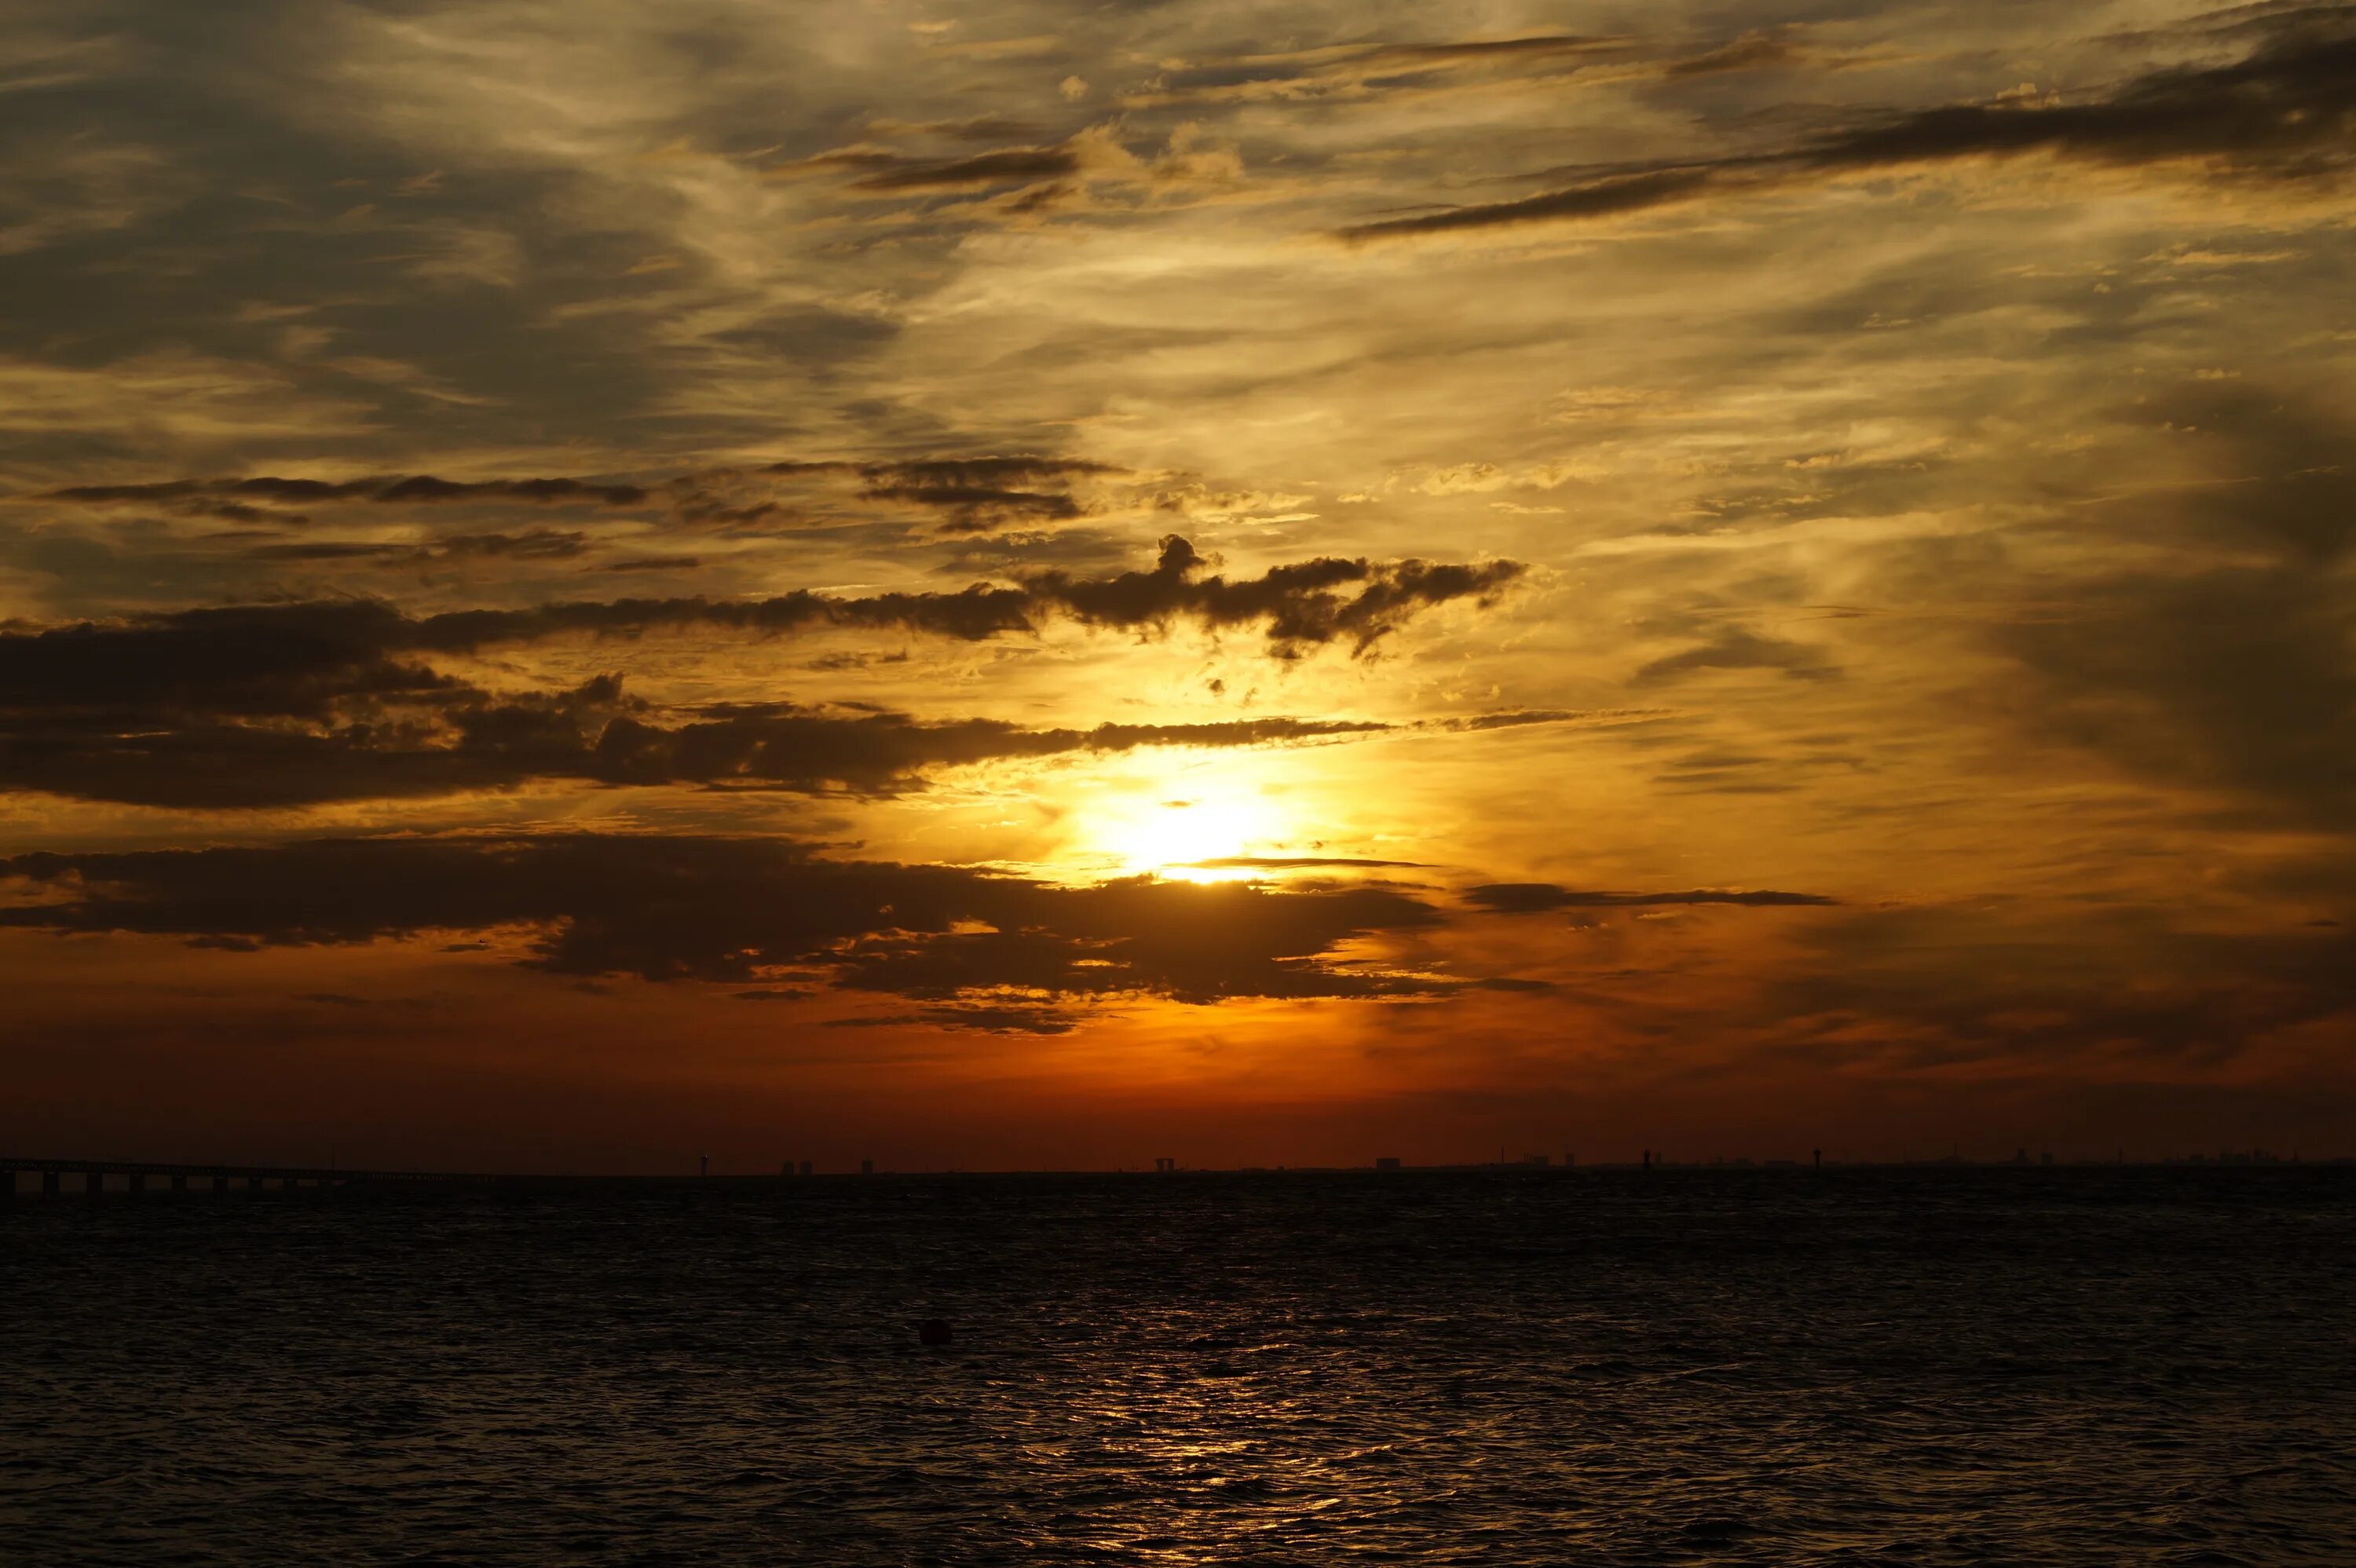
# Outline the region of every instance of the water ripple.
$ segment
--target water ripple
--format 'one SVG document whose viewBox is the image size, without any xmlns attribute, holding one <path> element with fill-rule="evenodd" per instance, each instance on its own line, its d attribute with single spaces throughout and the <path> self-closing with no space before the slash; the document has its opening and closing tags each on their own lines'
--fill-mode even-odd
<svg viewBox="0 0 2356 1568">
<path fill-rule="evenodd" d="M 0 1217 L 0 1557 L 27 1563 L 1265 1563 L 2286 1564 L 2349 1562 L 2356 1476 L 2356 1172 L 2308 1171 L 1393 1176 L 831 1181 L 756 1191 L 611 1188 L 534 1198 L 20 1203 Z M 950 1346 L 919 1346 L 916 1323 L 951 1320 Z"/>
</svg>

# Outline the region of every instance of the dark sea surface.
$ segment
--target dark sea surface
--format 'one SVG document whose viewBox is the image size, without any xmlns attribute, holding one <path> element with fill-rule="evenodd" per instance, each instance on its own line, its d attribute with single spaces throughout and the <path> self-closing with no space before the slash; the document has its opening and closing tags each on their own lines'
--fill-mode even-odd
<svg viewBox="0 0 2356 1568">
<path fill-rule="evenodd" d="M 2356 1563 L 2356 1169 L 2290 1168 L 854 1179 L 391 1197 L 25 1200 L 0 1212 L 0 1563 L 1319 1563 L 2234 1564 Z M 952 1345 L 919 1345 L 925 1318 L 954 1324 Z"/>
</svg>

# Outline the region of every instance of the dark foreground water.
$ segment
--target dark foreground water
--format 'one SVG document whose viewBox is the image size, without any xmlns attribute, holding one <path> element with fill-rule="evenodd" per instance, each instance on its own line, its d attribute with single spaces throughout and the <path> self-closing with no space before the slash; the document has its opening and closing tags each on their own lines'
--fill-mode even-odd
<svg viewBox="0 0 2356 1568">
<path fill-rule="evenodd" d="M 2308 1169 L 1967 1171 L 844 1179 L 750 1191 L 609 1187 L 539 1197 L 25 1202 L 0 1215 L 0 1553 L 7 1564 L 1194 1563 L 2356 1563 L 2356 1170 Z M 951 1347 L 920 1347 L 916 1322 L 951 1319 Z"/>
</svg>

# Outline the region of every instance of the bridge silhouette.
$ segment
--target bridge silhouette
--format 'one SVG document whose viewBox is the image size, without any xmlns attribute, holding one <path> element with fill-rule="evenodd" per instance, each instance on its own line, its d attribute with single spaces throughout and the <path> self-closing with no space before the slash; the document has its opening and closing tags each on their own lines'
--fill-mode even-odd
<svg viewBox="0 0 2356 1568">
<path fill-rule="evenodd" d="M 20 1176 L 38 1176 L 38 1197 L 57 1198 L 70 1190 L 92 1198 L 109 1194 L 139 1195 L 153 1191 L 230 1193 L 233 1191 L 323 1192 L 343 1188 L 439 1185 L 488 1185 L 519 1179 L 469 1173 L 190 1163 L 168 1163 L 98 1159 L 48 1159 L 0 1157 L 0 1203 L 32 1195 L 18 1192 Z M 110 1189 L 109 1182 L 118 1178 L 122 1185 Z"/>
</svg>

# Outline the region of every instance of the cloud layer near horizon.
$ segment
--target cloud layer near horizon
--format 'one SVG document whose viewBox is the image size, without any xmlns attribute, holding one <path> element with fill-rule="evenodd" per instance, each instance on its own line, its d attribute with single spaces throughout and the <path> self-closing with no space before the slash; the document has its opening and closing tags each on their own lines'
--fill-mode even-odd
<svg viewBox="0 0 2356 1568">
<path fill-rule="evenodd" d="M 273 848 L 68 857 L 35 854 L 0 865 L 0 874 L 70 896 L 6 911 L 0 923 L 40 929 L 173 934 L 220 948 L 364 943 L 384 938 L 529 928 L 526 963 L 553 974 L 730 983 L 812 981 L 938 1004 L 942 1024 L 959 1024 L 958 1008 L 989 1006 L 988 1026 L 1060 1033 L 1074 1021 L 1058 1004 L 1098 997 L 1156 997 L 1203 1004 L 1231 997 L 1325 997 L 1440 995 L 1462 983 L 1338 960 L 1333 950 L 1355 936 L 1435 925 L 1442 917 L 1409 894 L 1374 887 L 1301 891 L 1133 879 L 1074 889 L 966 869 L 826 859 L 788 840 L 572 836 L 510 840 L 315 840 Z"/>
</svg>

